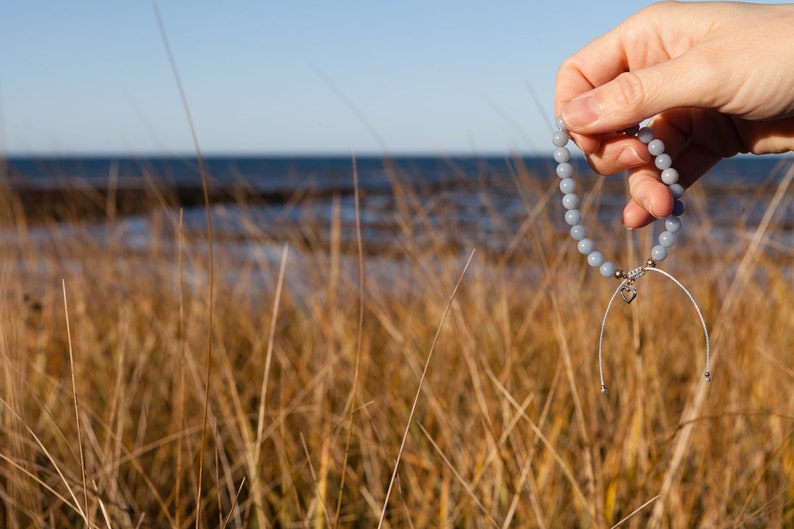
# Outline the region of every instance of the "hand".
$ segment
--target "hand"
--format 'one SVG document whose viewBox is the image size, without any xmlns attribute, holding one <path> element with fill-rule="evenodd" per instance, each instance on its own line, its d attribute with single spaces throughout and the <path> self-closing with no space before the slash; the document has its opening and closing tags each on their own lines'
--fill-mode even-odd
<svg viewBox="0 0 794 529">
<path fill-rule="evenodd" d="M 685 187 L 690 185 L 721 159 L 744 151 L 757 154 L 786 152 L 794 148 L 794 4 L 766 5 L 726 2 L 691 3 L 661 2 L 638 12 L 613 30 L 590 43 L 561 64 L 556 80 L 555 115 L 561 115 L 573 138 L 598 173 L 612 174 L 628 169 L 631 200 L 624 210 L 623 221 L 628 228 L 640 227 L 671 213 L 672 200 L 644 146 L 634 137 L 615 133 L 649 118 L 656 137 L 663 140 Z"/>
</svg>

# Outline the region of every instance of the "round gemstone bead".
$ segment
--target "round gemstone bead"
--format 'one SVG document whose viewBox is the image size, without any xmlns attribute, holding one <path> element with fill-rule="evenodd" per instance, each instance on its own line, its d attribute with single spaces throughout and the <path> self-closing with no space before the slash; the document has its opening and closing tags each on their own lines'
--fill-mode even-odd
<svg viewBox="0 0 794 529">
<path fill-rule="evenodd" d="M 562 193 L 567 194 L 574 193 L 576 190 L 576 182 L 571 178 L 565 178 L 560 181 L 559 188 Z"/>
<path fill-rule="evenodd" d="M 655 261 L 660 262 L 664 260 L 667 256 L 667 248 L 661 245 L 654 245 L 651 251 L 651 256 Z"/>
<path fill-rule="evenodd" d="M 578 208 L 580 204 L 580 199 L 578 195 L 570 193 L 563 196 L 562 203 L 565 209 L 569 210 Z"/>
<path fill-rule="evenodd" d="M 572 177 L 574 173 L 574 169 L 573 165 L 567 162 L 563 162 L 556 166 L 556 173 L 558 177 L 563 179 Z"/>
<path fill-rule="evenodd" d="M 677 217 L 681 216 L 684 212 L 685 211 L 685 207 L 684 203 L 680 200 L 675 200 L 674 203 L 673 208 L 672 215 Z"/>
<path fill-rule="evenodd" d="M 685 190 L 683 186 L 677 183 L 668 186 L 671 193 L 674 199 L 680 199 L 683 195 L 685 191 Z"/>
<path fill-rule="evenodd" d="M 570 162 L 571 156 L 569 149 L 565 147 L 559 147 L 554 150 L 553 157 L 556 162 L 559 163 Z"/>
<path fill-rule="evenodd" d="M 580 223 L 582 218 L 581 212 L 577 209 L 566 210 L 565 216 L 565 220 L 568 225 L 572 226 L 576 225 Z"/>
<path fill-rule="evenodd" d="M 654 162 L 656 167 L 661 170 L 666 170 L 671 168 L 672 162 L 672 158 L 667 153 L 662 153 L 655 158 Z"/>
<path fill-rule="evenodd" d="M 563 130 L 558 130 L 554 132 L 552 139 L 552 143 L 557 147 L 564 147 L 568 143 L 569 137 L 568 133 Z"/>
<path fill-rule="evenodd" d="M 580 241 L 586 237 L 586 229 L 582 224 L 578 224 L 571 227 L 570 232 L 571 237 L 575 240 Z"/>
<path fill-rule="evenodd" d="M 593 241 L 588 238 L 586 238 L 579 241 L 577 245 L 578 251 L 582 254 L 587 255 L 594 251 L 595 245 Z"/>
<path fill-rule="evenodd" d="M 658 156 L 664 153 L 665 147 L 663 141 L 658 139 L 654 139 L 648 143 L 648 149 L 649 153 L 653 156 Z"/>
<path fill-rule="evenodd" d="M 676 241 L 676 237 L 674 233 L 668 231 L 664 231 L 659 234 L 658 240 L 660 245 L 669 248 L 675 245 Z"/>
<path fill-rule="evenodd" d="M 562 119 L 562 116 L 558 116 L 555 120 L 555 124 L 558 130 L 567 131 L 567 128 Z"/>
<path fill-rule="evenodd" d="M 609 278 L 613 278 L 617 269 L 615 264 L 609 261 L 602 264 L 599 268 L 599 271 L 602 277 Z"/>
<path fill-rule="evenodd" d="M 679 174 L 677 170 L 671 167 L 668 167 L 663 170 L 661 174 L 661 179 L 663 183 L 669 186 L 677 183 L 679 178 Z"/>
<path fill-rule="evenodd" d="M 670 216 L 665 219 L 665 227 L 668 232 L 674 233 L 680 230 L 682 223 L 680 217 Z"/>
<path fill-rule="evenodd" d="M 593 251 L 587 255 L 587 261 L 590 267 L 600 267 L 604 261 L 604 257 L 602 253 L 598 251 Z"/>
<path fill-rule="evenodd" d="M 637 137 L 639 141 L 645 144 L 649 144 L 653 140 L 654 136 L 653 131 L 647 127 L 642 127 L 637 133 Z"/>
</svg>

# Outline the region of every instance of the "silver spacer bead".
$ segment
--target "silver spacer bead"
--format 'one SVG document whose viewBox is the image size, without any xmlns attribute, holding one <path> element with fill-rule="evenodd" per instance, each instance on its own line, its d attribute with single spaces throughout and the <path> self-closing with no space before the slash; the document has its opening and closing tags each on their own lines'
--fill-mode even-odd
<svg viewBox="0 0 794 529">
<path fill-rule="evenodd" d="M 626 277 L 624 270 L 622 268 L 618 268 L 614 273 L 614 277 L 619 280 L 625 279 Z"/>
<path fill-rule="evenodd" d="M 650 258 L 648 260 L 647 258 L 645 265 L 649 268 L 655 268 L 657 265 L 656 261 L 654 259 Z"/>
</svg>

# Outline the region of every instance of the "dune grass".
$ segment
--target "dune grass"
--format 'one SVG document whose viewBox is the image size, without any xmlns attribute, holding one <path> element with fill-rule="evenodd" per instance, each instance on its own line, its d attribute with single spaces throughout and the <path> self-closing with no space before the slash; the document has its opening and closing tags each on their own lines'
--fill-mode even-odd
<svg viewBox="0 0 794 529">
<path fill-rule="evenodd" d="M 0 265 L 0 524 L 10 528 L 45 527 L 473 527 L 789 527 L 794 525 L 794 326 L 792 248 L 777 228 L 790 209 L 783 180 L 770 181 L 769 217 L 760 225 L 729 225 L 730 250 L 720 250 L 710 233 L 708 203 L 697 189 L 690 191 L 687 234 L 665 267 L 686 283 L 700 304 L 712 336 L 714 381 L 703 383 L 703 332 L 687 297 L 662 277 L 643 277 L 636 302 L 614 307 L 605 339 L 605 368 L 610 395 L 600 395 L 596 349 L 601 316 L 615 283 L 598 279 L 559 231 L 555 183 L 529 174 L 518 165 L 509 176 L 526 219 L 518 232 L 510 233 L 500 208 L 489 206 L 487 181 L 482 182 L 483 223 L 502 228 L 507 244 L 490 249 L 484 234 L 431 220 L 446 217 L 443 189 L 429 202 L 394 174 L 392 236 L 387 246 L 363 238 L 335 200 L 329 222 L 256 224 L 253 203 L 213 207 L 216 220 L 234 212 L 245 236 L 225 239 L 220 227 L 215 234 L 213 316 L 209 326 L 207 234 L 189 227 L 178 209 L 159 202 L 137 224 L 118 216 L 103 222 L 27 222 L 9 192 L 3 195 Z M 616 223 L 598 227 L 626 262 L 642 262 L 649 231 L 626 234 Z M 299 213 L 312 204 L 299 196 L 290 206 Z"/>
</svg>

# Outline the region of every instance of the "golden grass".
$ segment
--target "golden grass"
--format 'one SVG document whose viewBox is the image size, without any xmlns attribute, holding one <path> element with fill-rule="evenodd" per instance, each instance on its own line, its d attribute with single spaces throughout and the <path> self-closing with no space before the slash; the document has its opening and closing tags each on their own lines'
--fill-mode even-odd
<svg viewBox="0 0 794 529">
<path fill-rule="evenodd" d="M 785 193 L 771 207 L 768 226 L 730 226 L 739 249 L 719 254 L 708 234 L 708 204 L 696 189 L 691 192 L 687 231 L 666 268 L 687 284 L 700 304 L 712 335 L 714 382 L 703 383 L 703 332 L 687 297 L 662 277 L 643 277 L 636 302 L 614 307 L 605 336 L 605 367 L 610 396 L 600 395 L 596 351 L 600 319 L 614 284 L 596 278 L 557 230 L 556 189 L 517 166 L 509 180 L 525 206 L 525 222 L 518 234 L 506 232 L 508 250 L 490 249 L 483 233 L 431 222 L 445 214 L 444 190 L 427 203 L 394 171 L 393 239 L 387 246 L 365 240 L 359 255 L 355 228 L 335 200 L 330 223 L 257 225 L 248 203 L 214 207 L 217 219 L 236 209 L 246 236 L 228 240 L 216 230 L 212 327 L 207 326 L 207 233 L 190 230 L 177 210 L 160 203 L 143 216 L 151 230 L 135 233 L 127 219 L 111 217 L 104 223 L 29 223 L 5 192 L 0 261 L 0 525 L 7 527 L 377 527 L 457 527 L 794 527 L 794 323 L 792 246 L 778 237 L 768 238 L 789 206 Z M 615 242 L 627 261 L 640 261 L 649 235 L 645 230 Z M 485 182 L 482 223 L 507 227 L 503 211 L 489 203 Z M 605 242 L 620 227 L 599 226 Z M 206 441 L 201 442 L 205 403 L 207 415 Z M 477 251 L 464 275 L 464 265 L 472 249 Z M 311 201 L 295 199 L 298 213 Z"/>
</svg>

